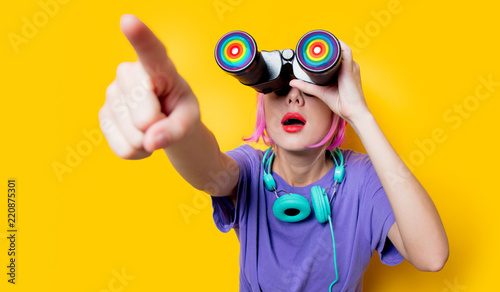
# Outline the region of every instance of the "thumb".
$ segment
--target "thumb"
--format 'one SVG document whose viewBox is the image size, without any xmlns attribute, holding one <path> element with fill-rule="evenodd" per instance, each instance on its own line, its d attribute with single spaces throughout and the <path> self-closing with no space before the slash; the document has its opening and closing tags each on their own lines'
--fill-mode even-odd
<svg viewBox="0 0 500 292">
<path fill-rule="evenodd" d="M 166 117 L 156 122 L 145 132 L 143 146 L 148 152 L 152 152 L 157 149 L 168 147 L 184 139 L 190 132 L 194 130 L 201 121 L 199 106 L 198 102 L 194 95 L 190 95 L 180 99 L 175 106 L 172 112 Z"/>
<path fill-rule="evenodd" d="M 172 60 L 168 57 L 165 46 L 145 24 L 135 16 L 130 14 L 123 14 L 120 20 L 120 27 L 123 33 L 127 38 L 129 42 L 133 47 L 139 59 L 139 60 L 146 72 L 151 78 L 154 92 L 158 96 L 163 96 L 170 92 L 174 84 L 178 74 Z"/>
</svg>

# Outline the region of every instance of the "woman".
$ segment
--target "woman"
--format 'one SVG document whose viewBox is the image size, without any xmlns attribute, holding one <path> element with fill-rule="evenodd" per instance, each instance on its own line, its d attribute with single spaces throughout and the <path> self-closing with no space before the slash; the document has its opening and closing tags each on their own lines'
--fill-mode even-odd
<svg viewBox="0 0 500 292">
<path fill-rule="evenodd" d="M 358 64 L 352 60 L 351 50 L 341 41 L 343 58 L 336 85 L 318 86 L 294 79 L 290 83 L 291 89 L 285 97 L 273 94 L 259 95 L 261 122 L 251 139 L 265 138 L 272 147 L 265 153 L 246 145 L 225 153 L 221 152 L 214 136 L 201 121 L 198 102 L 186 81 L 178 74 L 163 45 L 145 25 L 132 15 L 124 15 L 121 20 L 121 29 L 138 54 L 139 62 L 119 64 L 117 78 L 107 89 L 106 101 L 99 113 L 101 127 L 110 146 L 117 155 L 126 159 L 141 159 L 149 156 L 154 150 L 163 148 L 174 167 L 191 185 L 210 194 L 213 200 L 215 224 L 225 233 L 234 228 L 240 241 L 240 291 L 327 291 L 361 291 L 363 274 L 375 249 L 379 252 L 383 262 L 392 266 L 406 259 L 420 271 L 439 271 L 449 257 L 447 237 L 437 211 L 425 190 L 395 152 L 383 134 L 366 104 L 361 84 Z M 287 222 L 277 218 L 274 206 L 278 200 L 295 193 L 312 205 L 313 189 L 321 190 L 317 195 L 326 197 L 329 224 L 323 224 L 310 215 L 299 222 Z M 344 120 L 349 123 L 359 136 L 368 154 L 363 154 L 348 150 L 328 151 L 342 144 Z M 345 164 L 345 175 L 336 181 L 337 166 Z M 139 89 L 146 91 L 139 98 L 132 93 Z M 264 182 L 265 177 L 271 176 L 274 183 Z M 320 212 L 313 203 L 313 212 Z M 292 218 L 297 214 L 284 214 Z"/>
</svg>

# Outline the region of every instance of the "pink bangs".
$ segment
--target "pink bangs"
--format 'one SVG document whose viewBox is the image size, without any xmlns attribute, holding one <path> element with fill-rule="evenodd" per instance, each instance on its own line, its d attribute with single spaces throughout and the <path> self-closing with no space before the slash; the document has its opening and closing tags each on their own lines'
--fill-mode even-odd
<svg viewBox="0 0 500 292">
<path fill-rule="evenodd" d="M 258 92 L 257 97 L 257 101 L 256 122 L 255 129 L 251 136 L 242 140 L 247 141 L 253 141 L 257 143 L 261 138 L 267 147 L 275 143 L 268 135 L 266 129 L 266 125 L 264 107 L 264 94 Z M 318 143 L 314 145 L 309 145 L 306 147 L 313 148 L 322 146 L 325 144 L 335 135 L 333 142 L 326 148 L 329 150 L 336 148 L 343 144 L 345 140 L 345 132 L 346 122 L 337 115 L 334 114 L 332 124 L 328 133 L 324 139 Z"/>
<path fill-rule="evenodd" d="M 265 144 L 269 146 L 275 142 L 267 135 L 266 129 L 266 125 L 264 109 L 264 93 L 257 93 L 257 102 L 256 121 L 255 130 L 249 138 L 243 139 L 245 141 L 253 141 L 257 143 L 262 138 Z"/>
</svg>

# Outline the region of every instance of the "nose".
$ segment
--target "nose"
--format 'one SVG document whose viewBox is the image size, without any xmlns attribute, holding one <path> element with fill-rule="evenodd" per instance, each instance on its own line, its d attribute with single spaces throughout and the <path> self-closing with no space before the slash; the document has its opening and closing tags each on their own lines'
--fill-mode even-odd
<svg viewBox="0 0 500 292">
<path fill-rule="evenodd" d="M 289 92 L 285 100 L 286 100 L 287 105 L 292 105 L 303 106 L 304 104 L 304 99 L 300 91 L 296 88 L 292 88 Z"/>
</svg>

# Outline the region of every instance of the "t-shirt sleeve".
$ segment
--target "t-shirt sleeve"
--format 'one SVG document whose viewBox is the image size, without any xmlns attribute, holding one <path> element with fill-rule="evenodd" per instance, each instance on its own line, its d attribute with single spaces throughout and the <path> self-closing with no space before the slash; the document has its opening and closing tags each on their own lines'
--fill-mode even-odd
<svg viewBox="0 0 500 292">
<path fill-rule="evenodd" d="M 249 192 L 252 175 L 258 173 L 256 160 L 258 160 L 258 154 L 256 150 L 250 146 L 245 144 L 233 150 L 226 152 L 226 154 L 235 160 L 239 168 L 239 174 L 237 190 L 237 201 L 234 207 L 230 197 L 216 197 L 212 196 L 213 218 L 217 228 L 222 232 L 228 233 L 233 227 L 239 237 L 239 228 L 241 220 L 246 215 L 247 195 Z"/>
<path fill-rule="evenodd" d="M 396 265 L 402 262 L 404 258 L 395 247 L 387 236 L 390 229 L 395 222 L 394 214 L 388 198 L 377 174 L 370 160 L 368 159 L 366 176 L 365 179 L 365 197 L 369 200 L 370 212 L 370 224 L 371 230 L 370 235 L 370 242 L 372 251 L 377 250 L 380 257 L 381 262 L 387 265 Z"/>
</svg>

